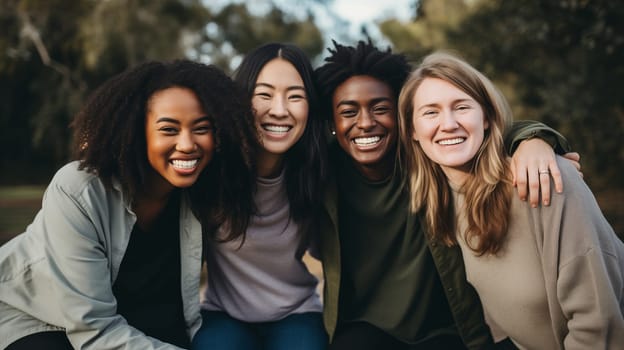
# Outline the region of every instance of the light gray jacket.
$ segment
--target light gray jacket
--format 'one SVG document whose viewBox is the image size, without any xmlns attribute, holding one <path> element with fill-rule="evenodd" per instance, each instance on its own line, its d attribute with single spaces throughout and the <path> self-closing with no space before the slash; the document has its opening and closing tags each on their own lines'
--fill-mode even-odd
<svg viewBox="0 0 624 350">
<path fill-rule="evenodd" d="M 124 318 L 116 312 L 116 300 L 112 292 L 112 286 L 117 276 L 136 218 L 130 207 L 130 200 L 124 198 L 119 184 L 114 184 L 113 189 L 107 189 L 98 177 L 78 168 L 78 162 L 71 162 L 58 171 L 45 192 L 41 209 L 25 232 L 0 247 L 0 349 L 27 335 L 48 330 L 65 330 L 72 345 L 78 349 L 179 349 L 174 346 L 145 335 L 128 324 Z M 194 335 L 201 323 L 199 308 L 199 290 L 201 263 L 201 226 L 189 209 L 188 202 L 183 199 L 180 211 L 181 287 L 185 318 L 189 335 Z"/>
</svg>

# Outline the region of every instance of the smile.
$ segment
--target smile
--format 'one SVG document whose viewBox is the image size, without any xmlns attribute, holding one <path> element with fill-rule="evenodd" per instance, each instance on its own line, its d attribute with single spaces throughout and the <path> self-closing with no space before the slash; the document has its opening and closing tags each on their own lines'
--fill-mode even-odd
<svg viewBox="0 0 624 350">
<path fill-rule="evenodd" d="M 354 138 L 353 141 L 356 145 L 361 146 L 369 146 L 377 143 L 381 140 L 381 136 L 373 136 L 369 137 L 362 137 Z"/>
<path fill-rule="evenodd" d="M 445 145 L 454 145 L 462 143 L 467 139 L 462 137 L 456 137 L 458 138 L 447 139 L 441 140 L 437 142 L 438 144 Z"/>
<path fill-rule="evenodd" d="M 286 133 L 292 129 L 292 126 L 280 125 L 275 125 L 263 124 L 262 127 L 264 130 L 275 133 Z"/>
<path fill-rule="evenodd" d="M 198 165 L 199 159 L 187 160 L 183 160 L 175 159 L 177 160 L 172 160 L 171 163 L 172 164 L 174 168 L 187 170 L 185 169 L 192 169 Z"/>
</svg>

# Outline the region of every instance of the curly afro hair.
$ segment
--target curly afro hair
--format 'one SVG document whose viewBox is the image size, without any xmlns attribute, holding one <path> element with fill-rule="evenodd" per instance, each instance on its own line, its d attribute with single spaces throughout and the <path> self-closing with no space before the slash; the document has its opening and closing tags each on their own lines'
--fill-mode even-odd
<svg viewBox="0 0 624 350">
<path fill-rule="evenodd" d="M 74 153 L 83 168 L 98 175 L 109 187 L 114 180 L 118 181 L 127 195 L 132 199 L 144 182 L 150 168 L 147 158 L 145 127 L 148 101 L 154 93 L 172 87 L 181 87 L 193 90 L 214 127 L 216 150 L 211 162 L 202 173 L 199 179 L 189 190 L 195 212 L 205 226 L 213 228 L 226 220 L 233 223 L 232 230 L 239 231 L 244 229 L 253 210 L 252 201 L 253 187 L 255 183 L 255 153 L 258 146 L 250 102 L 243 91 L 222 71 L 217 67 L 187 60 L 178 60 L 169 62 L 144 62 L 108 80 L 93 92 L 82 109 L 76 116 L 72 124 L 74 131 Z"/>
<path fill-rule="evenodd" d="M 324 59 L 325 63 L 315 70 L 316 81 L 320 96 L 322 108 L 326 118 L 331 121 L 332 117 L 331 105 L 334 92 L 338 86 L 351 77 L 363 75 L 370 76 L 387 84 L 392 90 L 397 101 L 401 89 L 411 71 L 411 67 L 404 55 L 393 53 L 389 48 L 383 52 L 369 41 L 359 41 L 356 47 L 342 45 L 332 40 L 334 48 L 327 48 L 331 55 Z"/>
</svg>

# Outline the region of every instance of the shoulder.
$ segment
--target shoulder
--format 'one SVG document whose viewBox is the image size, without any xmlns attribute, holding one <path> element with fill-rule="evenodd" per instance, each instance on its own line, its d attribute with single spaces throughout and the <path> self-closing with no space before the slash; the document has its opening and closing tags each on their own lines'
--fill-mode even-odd
<svg viewBox="0 0 624 350">
<path fill-rule="evenodd" d="M 556 160 L 561 174 L 563 185 L 563 193 L 560 194 L 553 191 L 552 196 L 552 201 L 554 202 L 558 199 L 562 201 L 575 200 L 580 200 L 584 201 L 588 200 L 595 201 L 593 194 L 590 189 L 571 162 L 561 156 L 557 155 Z M 551 188 L 555 188 L 551 178 Z"/>
<path fill-rule="evenodd" d="M 552 176 L 550 180 L 551 184 L 551 200 L 549 206 L 540 206 L 542 214 L 549 213 L 557 213 L 561 214 L 565 212 L 571 213 L 575 210 L 583 210 L 589 206 L 596 202 L 595 197 L 574 166 L 570 162 L 557 154 L 556 159 L 560 171 L 563 184 L 563 192 L 558 193 L 554 190 L 555 186 Z"/>
<path fill-rule="evenodd" d="M 610 224 L 604 216 L 593 193 L 570 162 L 559 156 L 557 159 L 564 185 L 563 193 L 553 193 L 550 207 L 543 208 L 544 220 L 548 218 L 552 221 L 552 227 L 559 228 L 562 247 L 574 247 L 567 250 L 574 252 L 585 252 L 594 247 L 600 247 L 601 251 L 606 251 L 612 254 L 621 256 L 624 252 L 623 247 Z"/>
<path fill-rule="evenodd" d="M 66 164 L 57 171 L 52 179 L 51 184 L 68 188 L 78 189 L 84 187 L 88 183 L 98 178 L 95 174 L 91 173 L 84 169 L 80 169 L 80 161 L 73 161 Z"/>
<path fill-rule="evenodd" d="M 579 173 L 569 160 L 559 155 L 556 155 L 556 161 L 562 175 L 563 182 L 565 186 L 565 183 L 569 183 L 573 185 L 577 184 L 584 183 Z"/>
<path fill-rule="evenodd" d="M 59 169 L 53 177 L 46 191 L 46 197 L 56 195 L 61 195 L 71 197 L 82 201 L 87 197 L 91 200 L 98 198 L 108 197 L 111 191 L 97 175 L 85 169 L 80 169 L 80 161 L 72 161 Z"/>
</svg>

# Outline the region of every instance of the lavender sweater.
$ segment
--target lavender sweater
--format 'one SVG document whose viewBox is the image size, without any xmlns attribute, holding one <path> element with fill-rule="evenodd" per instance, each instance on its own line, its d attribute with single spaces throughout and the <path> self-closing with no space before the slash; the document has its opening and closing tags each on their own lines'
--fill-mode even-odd
<svg viewBox="0 0 624 350">
<path fill-rule="evenodd" d="M 301 232 L 297 223 L 289 219 L 289 205 L 284 180 L 284 171 L 279 177 L 271 179 L 259 178 L 257 192 L 255 197 L 258 213 L 252 217 L 243 246 L 240 240 L 223 243 L 214 243 L 207 254 L 208 273 L 207 286 L 202 292 L 201 309 L 224 311 L 232 317 L 247 322 L 265 322 L 279 320 L 292 314 L 310 312 L 322 312 L 322 305 L 316 290 L 318 280 L 308 270 L 300 258 L 295 253 L 301 238 Z M 222 226 L 218 235 L 227 235 L 227 226 Z"/>
</svg>

